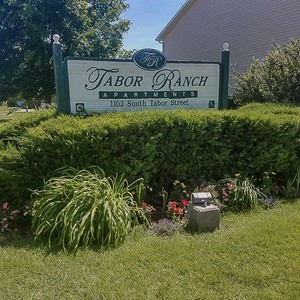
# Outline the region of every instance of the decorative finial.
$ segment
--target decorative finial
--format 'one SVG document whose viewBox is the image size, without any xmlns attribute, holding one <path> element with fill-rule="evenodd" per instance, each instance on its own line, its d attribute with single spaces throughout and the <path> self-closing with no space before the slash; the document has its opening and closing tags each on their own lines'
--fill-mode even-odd
<svg viewBox="0 0 300 300">
<path fill-rule="evenodd" d="M 229 51 L 229 44 L 228 43 L 224 43 L 223 46 L 223 51 Z"/>
<path fill-rule="evenodd" d="M 60 38 L 61 37 L 57 34 L 54 34 L 53 37 L 54 42 L 52 43 L 56 44 L 60 44 L 59 40 Z"/>
</svg>

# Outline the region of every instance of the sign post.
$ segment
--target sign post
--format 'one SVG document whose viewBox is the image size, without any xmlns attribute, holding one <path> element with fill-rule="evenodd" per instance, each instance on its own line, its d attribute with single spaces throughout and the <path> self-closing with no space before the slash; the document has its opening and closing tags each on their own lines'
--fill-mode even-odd
<svg viewBox="0 0 300 300">
<path fill-rule="evenodd" d="M 229 63 L 230 57 L 229 44 L 224 42 L 223 47 L 221 62 L 222 69 L 221 90 L 221 94 L 220 109 L 224 109 L 228 108 L 228 96 L 229 76 Z"/>
<path fill-rule="evenodd" d="M 59 41 L 60 36 L 56 34 L 52 37 L 54 41 L 52 46 L 53 52 L 54 73 L 55 73 L 56 94 L 57 100 L 57 107 L 58 113 L 66 113 L 66 114 L 70 113 L 69 104 L 66 91 L 67 91 L 66 82 L 66 76 L 65 76 L 63 59 L 62 50 L 62 46 Z"/>
<path fill-rule="evenodd" d="M 62 46 L 59 42 L 59 36 L 54 34 L 53 52 L 58 112 L 75 114 L 80 112 L 91 113 L 96 113 L 122 111 L 131 111 L 151 109 L 189 109 L 214 110 L 227 108 L 228 89 L 229 55 L 228 47 L 222 52 L 222 62 L 168 61 L 162 52 L 154 49 L 143 49 L 135 53 L 132 60 L 108 59 L 69 57 L 62 59 Z"/>
</svg>

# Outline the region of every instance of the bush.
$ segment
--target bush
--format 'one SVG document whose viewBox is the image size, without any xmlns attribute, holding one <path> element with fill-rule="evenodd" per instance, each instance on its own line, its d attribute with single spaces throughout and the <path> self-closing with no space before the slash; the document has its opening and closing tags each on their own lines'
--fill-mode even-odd
<svg viewBox="0 0 300 300">
<path fill-rule="evenodd" d="M 238 178 L 234 181 L 235 185 L 235 186 L 232 192 L 230 203 L 230 206 L 233 210 L 238 211 L 244 211 L 249 210 L 255 208 L 258 204 L 260 193 L 253 184 L 249 178 L 242 179 Z"/>
<path fill-rule="evenodd" d="M 290 178 L 289 177 L 286 184 L 284 187 L 284 193 L 285 197 L 290 198 L 295 197 L 299 197 L 300 193 L 300 168 L 298 168 L 296 173 L 294 177 Z"/>
<path fill-rule="evenodd" d="M 245 104 L 251 102 L 271 102 L 300 104 L 300 39 L 297 40 L 291 39 L 290 43 L 281 45 L 273 44 L 272 51 L 268 52 L 263 63 L 255 58 L 246 74 L 242 75 L 240 74 L 233 77 L 236 82 L 236 101 L 240 104 Z"/>
<path fill-rule="evenodd" d="M 0 193 L 2 200 L 10 203 L 13 208 L 18 209 L 22 209 L 22 207 L 30 198 L 30 193 L 28 188 L 37 188 L 32 186 L 26 186 L 26 174 L 24 174 L 24 165 L 28 165 L 21 156 L 21 152 L 20 150 L 21 146 L 20 142 L 23 136 L 29 128 L 34 128 L 44 121 L 51 118 L 53 122 L 57 112 L 53 109 L 49 109 L 47 110 L 39 110 L 32 113 L 24 114 L 20 114 L 14 119 L 4 123 L 0 123 Z"/>
<path fill-rule="evenodd" d="M 276 181 L 283 184 L 294 175 L 300 163 L 300 109 L 279 105 L 257 105 L 252 104 L 236 111 L 152 111 L 106 114 L 83 118 L 72 116 L 60 116 L 43 121 L 38 125 L 20 132 L 17 146 L 0 151 L 0 178 L 6 178 L 9 172 L 10 185 L 0 183 L 0 192 L 3 200 L 13 204 L 12 201 L 25 203 L 30 197 L 30 189 L 40 188 L 44 182 L 56 175 L 55 170 L 64 166 L 71 166 L 77 169 L 85 169 L 92 164 L 102 168 L 107 176 L 122 174 L 131 182 L 139 178 L 144 178 L 147 186 L 152 187 L 153 192 L 148 192 L 148 196 L 155 198 L 164 187 L 169 192 L 174 188 L 173 183 L 177 180 L 193 187 L 206 182 L 215 182 L 230 174 L 240 173 L 244 177 L 262 178 L 266 172 L 276 172 Z"/>
<path fill-rule="evenodd" d="M 6 201 L 6 203 L 1 203 L 0 206 L 0 241 L 14 233 L 17 229 L 17 227 L 15 227 L 15 220 L 17 219 L 20 212 L 16 210 L 11 211 L 9 205 Z"/>
<path fill-rule="evenodd" d="M 91 171 L 85 170 L 78 171 L 72 168 L 64 170 L 63 175 L 52 179 L 46 182 L 42 190 L 37 190 L 34 192 L 35 198 L 35 203 L 33 209 L 33 216 L 32 227 L 36 240 L 47 237 L 50 247 L 52 243 L 67 250 L 77 250 L 79 246 L 87 247 L 94 245 L 102 246 L 111 245 L 115 246 L 121 243 L 132 228 L 138 224 L 140 217 L 143 221 L 147 221 L 143 208 L 138 207 L 137 203 L 134 199 L 133 192 L 138 182 L 130 184 L 121 177 L 106 178 L 103 171 L 97 167 Z"/>
<path fill-rule="evenodd" d="M 21 209 L 24 204 L 29 200 L 28 194 L 27 187 L 24 186 L 24 178 L 22 158 L 21 159 L 20 152 L 13 146 L 9 144 L 0 149 L 0 189 L 1 201 L 9 202 L 13 209 Z"/>
<path fill-rule="evenodd" d="M 11 99 L 7 100 L 7 106 L 10 107 L 18 107 L 17 102 L 19 100 L 15 99 Z"/>
<path fill-rule="evenodd" d="M 19 139 L 28 128 L 33 128 L 39 125 L 43 121 L 52 118 L 56 117 L 56 111 L 53 109 L 44 109 L 42 110 L 38 110 L 33 113 L 23 114 L 19 114 L 18 117 L 5 123 L 0 123 L 0 139 L 2 142 L 9 143 L 18 144 Z"/>
<path fill-rule="evenodd" d="M 236 174 L 233 178 L 228 178 L 220 180 L 216 185 L 212 187 L 212 193 L 214 197 L 214 201 L 222 210 L 241 211 L 245 211 L 250 210 L 254 208 L 258 205 L 260 198 L 264 196 L 254 185 L 252 181 L 248 178 L 242 178 L 240 174 Z"/>
</svg>

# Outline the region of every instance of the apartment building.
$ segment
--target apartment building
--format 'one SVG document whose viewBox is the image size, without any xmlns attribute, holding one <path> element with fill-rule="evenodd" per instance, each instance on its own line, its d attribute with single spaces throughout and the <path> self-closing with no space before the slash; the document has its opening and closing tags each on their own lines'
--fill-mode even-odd
<svg viewBox="0 0 300 300">
<path fill-rule="evenodd" d="M 160 33 L 156 40 L 162 43 L 164 52 L 168 60 L 189 60 L 212 61 L 219 61 L 223 43 L 227 42 L 229 44 L 231 73 L 233 73 L 233 69 L 241 73 L 245 72 L 252 62 L 254 57 L 263 61 L 267 51 L 271 50 L 271 46 L 273 42 L 280 44 L 289 42 L 291 37 L 296 38 L 300 38 L 300 0 L 295 0 L 188 0 Z"/>
</svg>

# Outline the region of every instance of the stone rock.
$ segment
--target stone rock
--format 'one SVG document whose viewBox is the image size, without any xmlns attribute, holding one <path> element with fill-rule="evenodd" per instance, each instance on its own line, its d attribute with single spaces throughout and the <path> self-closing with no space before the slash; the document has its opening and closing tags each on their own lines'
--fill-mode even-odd
<svg viewBox="0 0 300 300">
<path fill-rule="evenodd" d="M 213 205 L 209 205 L 205 207 L 204 207 L 190 203 L 188 206 L 187 215 L 188 223 L 188 227 L 191 231 L 202 232 L 211 232 L 219 228 L 220 224 L 220 210 L 217 206 Z"/>
</svg>

